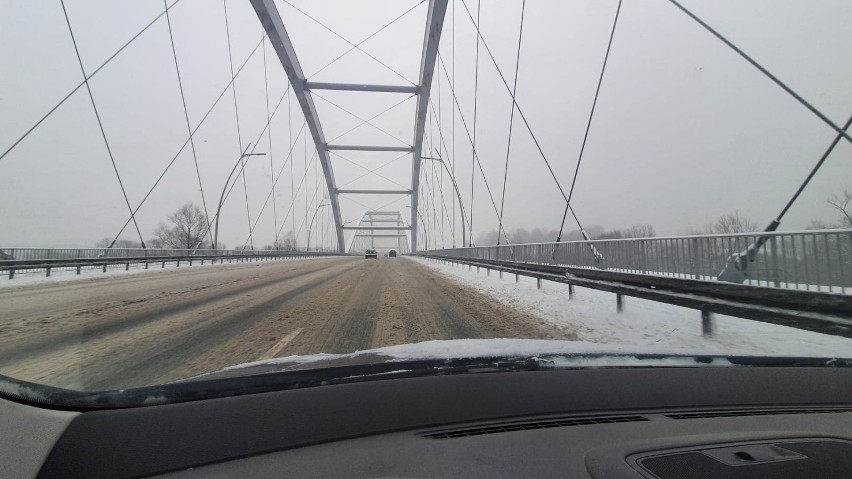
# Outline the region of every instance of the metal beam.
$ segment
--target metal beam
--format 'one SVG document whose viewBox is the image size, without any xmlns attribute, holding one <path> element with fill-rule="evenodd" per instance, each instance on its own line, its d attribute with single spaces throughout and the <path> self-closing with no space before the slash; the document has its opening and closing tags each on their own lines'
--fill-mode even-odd
<svg viewBox="0 0 852 479">
<path fill-rule="evenodd" d="M 419 198 L 418 193 L 423 139 L 433 75 L 448 0 L 430 0 L 425 30 L 420 69 L 419 85 L 421 89 L 418 100 L 415 118 L 415 128 L 413 145 L 412 180 L 411 218 L 410 222 L 413 226 L 411 234 L 411 251 L 417 251 L 417 221 Z"/>
<path fill-rule="evenodd" d="M 342 229 L 347 230 L 389 230 L 393 231 L 400 230 L 409 230 L 412 228 L 409 226 L 365 226 L 343 226 Z"/>
<path fill-rule="evenodd" d="M 361 221 L 373 223 L 382 222 L 398 223 L 402 222 L 402 219 L 366 219 L 366 218 Z"/>
<path fill-rule="evenodd" d="M 420 91 L 420 87 L 413 85 L 409 86 L 403 85 L 385 85 L 363 84 L 327 83 L 305 81 L 305 88 L 309 90 L 327 90 L 352 91 L 390 93 L 401 93 L 418 94 Z"/>
<path fill-rule="evenodd" d="M 391 152 L 412 152 L 414 148 L 411 146 L 383 146 L 361 145 L 339 145 L 325 144 L 325 150 L 336 150 L 359 151 L 368 151 Z"/>
<path fill-rule="evenodd" d="M 338 189 L 336 193 L 343 194 L 389 194 L 408 195 L 412 194 L 412 190 L 366 190 L 344 189 Z"/>
<path fill-rule="evenodd" d="M 398 211 L 369 211 L 365 213 L 365 215 L 370 216 L 386 215 L 390 215 L 401 216 L 401 213 Z"/>
<path fill-rule="evenodd" d="M 293 46 L 273 0 L 251 0 L 252 5 L 287 75 L 294 94 L 298 100 L 312 136 L 323 171 L 329 193 L 337 235 L 338 249 L 341 253 L 345 251 L 340 208 L 336 188 L 336 184 L 324 136 L 314 102 L 309 91 L 304 88 L 306 80 L 300 65 Z"/>
<path fill-rule="evenodd" d="M 354 236 L 358 237 L 381 238 L 392 238 L 405 237 L 408 235 L 405 233 L 400 233 L 398 234 L 357 234 Z"/>
</svg>

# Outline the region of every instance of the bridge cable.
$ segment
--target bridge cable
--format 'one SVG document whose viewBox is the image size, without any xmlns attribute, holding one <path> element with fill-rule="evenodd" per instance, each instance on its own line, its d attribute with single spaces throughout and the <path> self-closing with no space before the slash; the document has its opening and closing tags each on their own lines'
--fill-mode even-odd
<svg viewBox="0 0 852 479">
<path fill-rule="evenodd" d="M 500 245 L 500 237 L 503 221 L 506 187 L 511 145 L 515 109 L 514 100 L 511 106 L 506 158 L 505 164 L 501 198 L 501 202 L 499 218 L 497 245 Z M 516 93 L 518 78 L 519 65 L 521 50 L 525 8 L 526 0 L 523 0 L 520 17 L 518 40 L 518 44 L 516 56 L 516 62 L 513 83 L 512 98 L 516 98 Z"/>
<path fill-rule="evenodd" d="M 452 78 L 447 78 L 452 88 L 454 86 L 455 80 L 455 20 L 456 16 L 455 9 L 456 2 L 452 0 L 452 36 L 451 34 L 452 43 L 451 58 L 453 74 L 452 72 Z M 452 148 L 452 155 L 447 155 L 452 164 L 452 170 L 455 171 L 454 165 L 455 161 L 455 112 L 453 108 L 451 108 L 451 126 Z M 453 206 L 452 210 L 453 228 L 455 230 L 455 204 L 456 196 L 452 197 Z M 463 236 L 466 225 L 462 224 Z M 453 239 L 453 246 L 455 249 L 455 236 Z M 438 55 L 439 59 L 441 58 L 439 50 Z M 455 178 L 453 178 L 454 186 L 455 184 Z M 447 147 L 444 145 L 445 151 Z M 459 208 L 463 208 L 462 204 Z M 440 82 L 440 75 L 439 77 L 439 84 Z M 463 244 L 462 246 L 468 246 Z"/>
<path fill-rule="evenodd" d="M 363 170 L 373 174 L 386 180 L 404 189 L 408 189 L 408 186 L 402 184 L 388 177 L 374 171 L 369 170 L 368 168 L 350 159 L 343 156 L 335 150 L 332 150 L 328 152 L 334 156 L 343 160 Z M 406 153 L 406 156 L 411 154 L 410 153 Z"/>
<path fill-rule="evenodd" d="M 80 54 L 79 50 L 67 12 L 64 0 L 60 0 L 64 15 L 83 77 L 84 81 L 103 140 L 119 184 L 121 191 L 135 227 L 143 249 L 147 249 L 131 206 L 107 138 L 93 95 Z M 113 240 L 108 248 L 112 248 L 116 240 Z"/>
<path fill-rule="evenodd" d="M 370 170 L 363 174 L 345 183 L 338 186 L 338 188 L 343 188 L 367 176 L 372 173 L 389 165 L 404 158 L 408 157 L 412 153 L 406 152 L 390 160 L 375 168 Z"/>
<path fill-rule="evenodd" d="M 227 0 L 223 0 L 224 13 L 229 57 L 229 63 L 232 80 L 234 78 L 234 74 L 230 33 L 227 9 Z M 242 156 L 243 150 L 241 140 L 241 132 L 236 90 L 236 85 L 232 81 L 232 90 L 234 102 L 234 108 L 236 123 L 236 127 L 238 138 L 239 150 Z M 251 233 L 251 218 L 249 208 L 249 203 L 247 193 L 247 183 L 244 169 L 246 160 L 244 156 L 240 160 L 241 168 L 240 175 L 242 178 L 244 189 L 248 227 Z M 253 238 L 251 238 L 252 251 L 254 249 Z"/>
<path fill-rule="evenodd" d="M 85 85 L 88 80 L 89 80 L 108 64 L 120 53 L 143 33 L 146 31 L 163 16 L 165 12 L 159 14 L 118 49 L 90 74 L 55 105 L 8 148 L 0 155 L 0 161 L 8 154 L 43 122 L 49 117 L 76 92 Z M 173 7 L 182 0 L 175 0 L 173 4 L 166 9 L 174 8 Z"/>
<path fill-rule="evenodd" d="M 290 131 L 290 147 L 291 153 L 295 145 L 296 141 L 295 142 L 292 136 L 292 99 L 290 95 L 288 95 L 288 124 Z M 294 165 L 293 167 L 294 162 L 291 159 L 290 163 L 291 193 L 291 202 L 290 209 L 292 209 L 295 201 Z M 295 249 L 295 214 L 291 219 L 291 231 L 293 240 L 290 246 L 292 250 Z M 296 140 L 298 139 L 297 135 Z M 289 216 L 289 209 L 288 214 Z"/>
<path fill-rule="evenodd" d="M 275 108 L 272 112 L 269 124 L 268 122 L 258 136 L 258 138 L 262 137 L 270 128 L 271 122 L 288 92 L 290 88 L 289 83 L 288 86 L 284 93 L 278 101 Z M 222 200 L 222 205 L 226 202 L 239 180 L 239 173 L 230 185 L 230 187 L 226 187 L 227 191 Z M 273 186 L 270 190 L 270 194 L 268 194 L 265 202 L 254 223 L 256 225 L 267 205 L 275 185 L 273 182 Z M 259 144 L 259 141 L 253 145 L 249 151 L 249 153 L 254 153 Z M 282 166 L 282 171 L 287 162 L 290 157 L 287 159 Z M 218 216 L 214 215 L 214 221 Z M 301 135 L 301 129 L 298 135 Z M 292 155 L 292 150 L 289 154 Z"/>
<path fill-rule="evenodd" d="M 483 179 L 488 194 L 495 212 L 495 215 L 499 217 L 499 212 L 487 179 L 484 174 L 484 171 L 475 149 L 473 149 L 475 162 L 479 167 L 480 173 Z M 451 91 L 454 103 L 458 112 L 468 139 L 472 146 L 472 138 L 463 114 L 462 113 L 453 87 L 451 85 Z M 449 76 L 444 63 L 440 61 L 443 70 L 446 76 Z M 467 219 L 471 225 L 471 236 L 472 234 L 472 223 L 470 218 Z M 468 238 L 471 246 L 473 243 L 473 238 Z M 471 214 L 473 209 L 471 204 Z"/>
<path fill-rule="evenodd" d="M 669 0 L 669 1 L 733 50 L 765 75 L 777 85 L 783 89 L 801 104 L 808 109 L 834 130 L 839 135 L 852 143 L 852 137 L 842 128 L 836 124 L 820 111 L 757 62 L 722 35 L 715 30 L 675 0 Z"/>
<path fill-rule="evenodd" d="M 319 25 L 323 28 L 347 43 L 352 47 L 357 49 L 395 74 L 407 82 L 416 87 L 416 84 L 412 82 L 399 72 L 377 58 L 360 47 L 360 43 L 357 45 L 346 38 L 334 30 L 304 11 L 300 9 L 287 0 L 281 0 L 285 3 Z M 361 43 L 368 41 L 365 38 Z"/>
<path fill-rule="evenodd" d="M 447 166 L 448 172 L 454 184 L 454 190 L 456 189 L 457 183 L 455 180 L 456 176 L 454 166 L 454 161 L 444 164 Z M 451 155 L 442 137 L 441 140 L 441 145 L 445 154 L 450 160 L 454 160 Z M 464 205 L 459 197 L 459 206 L 462 211 L 462 215 L 464 219 Z M 442 129 L 440 119 L 436 119 L 440 131 Z M 433 115 L 435 115 L 434 106 L 431 109 Z M 453 210 L 455 207 L 455 201 L 453 201 Z M 455 228 L 455 222 L 453 222 L 453 231 Z M 467 227 L 467 225 L 463 222 L 463 227 Z M 453 110 L 453 116 L 455 116 L 455 110 Z M 456 196 L 454 194 L 453 199 L 455 200 Z M 460 196 L 460 191 L 456 193 Z M 440 157 L 440 149 L 438 152 Z"/>
<path fill-rule="evenodd" d="M 219 95 L 193 130 L 189 137 L 185 141 L 166 166 L 157 179 L 140 202 L 133 211 L 130 218 L 128 218 L 118 233 L 115 237 L 116 240 L 123 232 L 129 224 L 133 217 L 144 204 L 166 174 L 189 143 L 191 138 L 195 135 L 200 127 L 201 127 L 228 90 L 233 82 L 233 80 L 223 88 Z M 264 35 L 237 71 L 236 76 L 240 75 L 244 68 L 260 46 L 265 37 L 265 31 Z"/>
<path fill-rule="evenodd" d="M 340 110 L 361 121 L 361 123 L 328 141 L 326 143 L 332 143 L 336 140 L 357 129 L 366 124 L 409 147 L 412 146 L 403 140 L 384 129 L 372 123 L 371 121 L 397 107 L 407 101 L 417 96 L 416 93 L 406 97 L 377 114 L 367 119 L 362 118 L 358 115 L 319 94 L 314 91 L 313 90 L 312 95 L 326 102 Z"/>
<path fill-rule="evenodd" d="M 571 200 L 578 176 L 579 171 L 593 118 L 600 91 L 612 45 L 623 0 L 619 0 L 615 14 L 609 39 L 594 96 L 580 150 L 566 205 L 566 214 Z M 558 236 L 556 241 L 560 242 L 566 216 L 564 213 Z"/>
<path fill-rule="evenodd" d="M 766 231 L 774 231 L 780 223 L 781 220 L 820 168 L 839 142 L 843 137 L 842 135 L 838 134 L 834 139 L 805 179 L 800 185 L 795 193 L 790 199 L 774 221 L 770 225 Z M 847 130 L 852 124 L 852 117 L 850 117 L 844 125 L 842 129 Z"/>
<path fill-rule="evenodd" d="M 321 68 L 310 75 L 306 76 L 306 78 L 312 78 L 357 48 L 361 45 L 366 42 L 385 29 L 395 23 L 404 16 L 415 9 L 421 4 L 426 2 L 428 0 L 420 0 L 420 1 L 404 12 L 386 24 L 370 35 L 351 47 L 345 52 L 341 54 L 333 60 L 325 65 Z"/>
<path fill-rule="evenodd" d="M 183 85 L 179 67 L 170 19 L 167 0 L 163 0 L 168 28 L 170 43 L 174 61 L 176 74 L 178 82 L 187 131 L 190 140 L 191 150 L 200 190 L 205 217 L 207 224 L 207 234 L 212 238 L 211 225 L 200 173 L 195 145 L 190 124 Z"/>
<path fill-rule="evenodd" d="M 480 40 L 480 24 L 481 0 L 477 0 L 477 15 L 474 24 L 476 32 L 475 74 L 474 83 L 474 101 L 473 128 L 471 174 L 471 191 L 470 214 L 471 236 L 470 241 L 473 242 L 473 227 L 474 205 L 475 168 L 476 164 L 476 135 L 477 113 L 478 79 Z"/>
<path fill-rule="evenodd" d="M 258 215 L 252 228 L 253 230 L 258 223 L 261 216 L 267 206 L 270 199 L 274 197 L 273 194 L 282 173 L 287 164 L 292 161 L 292 155 L 295 144 L 290 150 L 287 157 L 281 166 L 277 175 L 274 175 L 274 181 Z M 296 138 L 303 135 L 307 121 L 304 121 L 302 126 L 298 132 Z M 281 228 L 276 231 L 276 238 L 279 238 L 280 232 L 286 222 L 287 216 L 281 222 Z M 279 100 L 279 106 L 284 97 L 283 94 L 281 100 Z M 236 184 L 236 179 L 235 181 L 231 188 Z M 273 117 L 277 108 L 273 112 Z M 289 84 L 287 90 L 289 92 Z"/>
<path fill-rule="evenodd" d="M 268 146 L 268 153 L 270 162 L 270 180 L 272 183 L 272 198 L 273 212 L 274 230 L 276 234 L 273 245 L 278 243 L 278 238 L 277 234 L 278 226 L 277 209 L 274 186 L 275 186 L 274 173 L 273 151 L 272 136 L 272 128 L 267 132 Z M 268 76 L 266 48 L 265 40 L 262 45 L 263 64 L 264 72 L 264 79 L 265 101 L 267 117 L 267 124 L 271 123 L 271 118 L 269 104 L 269 99 Z M 264 30 L 261 25 L 261 30 Z"/>
<path fill-rule="evenodd" d="M 544 153 L 540 144 L 515 97 L 513 96 L 513 103 L 532 138 L 554 181 L 564 199 L 567 201 L 567 196 L 562 188 L 560 183 L 551 166 L 549 161 Z M 510 95 L 512 95 L 511 89 L 486 41 L 479 30 L 479 37 L 498 73 L 503 83 Z M 471 13 L 464 0 L 460 0 L 472 22 L 475 22 Z"/>
</svg>

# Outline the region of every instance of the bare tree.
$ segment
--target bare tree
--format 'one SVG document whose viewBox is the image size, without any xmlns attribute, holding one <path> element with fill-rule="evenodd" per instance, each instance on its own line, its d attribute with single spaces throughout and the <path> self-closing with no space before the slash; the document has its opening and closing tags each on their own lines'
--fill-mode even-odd
<svg viewBox="0 0 852 479">
<path fill-rule="evenodd" d="M 127 248 L 142 248 L 142 244 L 140 242 L 124 239 L 117 239 L 113 245 L 112 244 L 113 248 L 118 248 L 122 249 Z M 95 243 L 95 246 L 99 248 L 108 248 L 113 240 L 109 238 L 104 238 Z"/>
<path fill-rule="evenodd" d="M 287 233 L 280 237 L 270 246 L 263 248 L 269 250 L 292 251 L 297 249 L 297 243 L 293 231 L 288 231 Z"/>
<path fill-rule="evenodd" d="M 207 227 L 204 213 L 198 206 L 191 202 L 184 205 L 174 213 L 167 218 L 172 223 L 171 227 L 161 222 L 154 234 L 156 239 L 163 247 L 181 249 L 194 249 L 205 239 Z"/>
<path fill-rule="evenodd" d="M 841 195 L 836 195 L 826 201 L 827 203 L 841 214 L 841 227 L 846 228 L 852 228 L 852 191 L 844 189 Z"/>
<path fill-rule="evenodd" d="M 755 222 L 740 216 L 738 212 L 724 214 L 714 222 L 706 227 L 706 233 L 711 234 L 729 234 L 753 232 L 758 231 L 758 226 Z"/>
</svg>

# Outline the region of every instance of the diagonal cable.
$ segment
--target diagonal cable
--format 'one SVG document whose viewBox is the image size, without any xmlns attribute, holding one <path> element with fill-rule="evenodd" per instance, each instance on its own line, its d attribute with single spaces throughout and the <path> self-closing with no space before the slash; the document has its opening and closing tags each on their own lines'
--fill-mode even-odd
<svg viewBox="0 0 852 479">
<path fill-rule="evenodd" d="M 234 81 L 234 74 L 230 33 L 227 5 L 227 0 L 223 0 L 224 13 L 230 70 L 232 81 L 231 85 L 233 95 L 237 134 L 240 154 L 242 155 L 243 151 L 241 140 L 241 133 L 239 112 L 237 100 L 236 85 Z M 247 193 L 248 192 L 245 171 L 244 171 L 246 159 L 243 156 L 240 161 L 241 165 L 240 175 L 242 178 L 244 189 L 245 200 L 248 228 L 249 226 L 252 249 L 254 249 L 253 240 L 251 236 L 251 218 Z"/>
<path fill-rule="evenodd" d="M 179 65 L 177 57 L 172 28 L 167 0 L 163 0 L 168 28 L 170 43 L 174 61 L 176 74 L 178 82 L 187 131 L 189 136 L 191 149 L 200 190 L 205 217 L 207 224 L 208 235 L 212 238 L 211 227 L 210 221 L 199 168 L 197 155 L 189 119 L 184 90 L 181 77 Z"/>
<path fill-rule="evenodd" d="M 420 0 L 420 1 L 404 12 L 383 26 L 373 33 L 356 44 L 351 46 L 349 49 L 341 54 L 333 60 L 322 67 L 310 75 L 306 76 L 307 79 L 315 76 L 338 61 L 345 56 L 356 49 L 360 50 L 360 46 L 388 27 L 395 23 L 404 16 L 426 1 L 428 0 Z"/>
<path fill-rule="evenodd" d="M 371 121 L 393 109 L 410 99 L 416 96 L 416 95 L 409 96 L 392 105 L 381 112 L 367 119 L 362 118 L 358 115 L 319 94 L 312 92 L 312 95 L 319 98 L 340 110 L 350 115 L 360 121 L 361 123 L 328 141 L 326 143 L 331 143 L 366 124 L 409 147 L 412 146 L 404 140 L 390 133 L 384 129 L 372 123 Z"/>
<path fill-rule="evenodd" d="M 406 157 L 411 154 L 407 152 L 400 155 L 393 159 L 388 161 L 377 167 L 368 171 L 360 176 L 357 177 L 350 181 L 338 186 L 338 188 L 343 188 L 367 176 L 372 173 Z"/>
<path fill-rule="evenodd" d="M 344 37 L 334 30 L 307 13 L 297 7 L 287 0 L 281 0 L 302 14 L 339 38 L 377 62 L 410 84 L 415 85 L 414 83 L 409 80 L 403 75 L 362 48 Z"/>
<path fill-rule="evenodd" d="M 505 198 L 507 178 L 510 154 L 514 115 L 515 110 L 513 101 L 511 109 L 510 115 L 506 157 L 500 207 L 497 244 L 500 245 L 500 233 L 502 229 Z M 522 5 L 520 19 L 517 51 L 512 93 L 512 97 L 516 98 L 516 93 L 518 78 L 519 65 L 523 33 L 525 6 L 526 0 L 522 0 Z"/>
<path fill-rule="evenodd" d="M 80 83 L 75 87 L 43 116 L 9 147 L 0 155 L 0 161 L 8 154 L 43 122 L 50 116 L 75 93 L 81 88 L 95 75 L 127 47 L 159 20 L 167 12 L 163 12 L 159 14 L 118 49 Z M 171 6 L 167 7 L 167 10 L 172 8 L 181 0 L 176 0 Z"/>
<path fill-rule="evenodd" d="M 85 81 L 84 81 L 102 137 L 124 198 L 127 207 L 143 248 L 146 248 L 145 243 L 140 230 L 130 203 L 107 138 L 103 126 L 92 92 L 81 57 L 79 50 L 67 12 L 64 0 L 60 0 L 64 15 L 69 31 L 81 71 Z M 115 240 L 108 246 L 111 248 L 115 242 Z"/>
<path fill-rule="evenodd" d="M 770 79 L 818 117 L 840 135 L 848 141 L 852 142 L 852 137 L 842 128 L 836 124 L 825 115 L 756 61 L 722 35 L 675 0 L 669 0 L 669 1 L 733 50 Z"/>
<path fill-rule="evenodd" d="M 190 142 L 190 138 L 194 137 L 198 130 L 204 123 L 228 90 L 233 82 L 232 79 L 224 88 L 202 118 L 185 141 L 166 166 L 157 179 L 140 202 L 132 212 L 131 215 L 114 238 L 118 238 L 130 223 L 133 217 L 144 204 L 166 174 L 186 147 Z M 264 35 L 243 63 L 236 73 L 235 77 L 241 73 L 248 62 L 260 46 L 265 37 L 265 31 Z"/>
<path fill-rule="evenodd" d="M 361 165 L 354 161 L 343 156 L 336 151 L 332 150 L 331 149 L 330 153 L 335 156 L 344 160 L 362 169 L 382 178 L 395 184 L 402 188 L 407 189 L 407 187 L 394 180 L 391 179 L 375 171 L 370 171 L 368 168 Z"/>
</svg>

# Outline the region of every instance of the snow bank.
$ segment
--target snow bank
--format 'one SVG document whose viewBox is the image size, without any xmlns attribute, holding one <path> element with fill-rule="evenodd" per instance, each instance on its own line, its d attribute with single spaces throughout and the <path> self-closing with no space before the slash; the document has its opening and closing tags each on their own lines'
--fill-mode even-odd
<svg viewBox="0 0 852 479">
<path fill-rule="evenodd" d="M 493 297 L 502 303 L 540 318 L 549 323 L 576 333 L 582 342 L 609 346 L 622 346 L 633 352 L 791 356 L 814 357 L 852 357 L 852 339 L 833 336 L 722 315 L 716 315 L 716 332 L 713 338 L 702 337 L 700 313 L 696 310 L 637 298 L 625 297 L 625 312 L 616 313 L 615 294 L 576 286 L 574 299 L 568 300 L 568 284 L 544 281 L 541 291 L 536 288 L 536 279 L 522 276 L 517 284 L 513 274 L 504 274 L 502 281 L 497 271 L 492 271 L 488 276 L 483 268 L 480 272 L 461 265 L 447 265 L 419 258 L 404 258 L 428 266 L 447 278 L 457 281 Z"/>
</svg>

